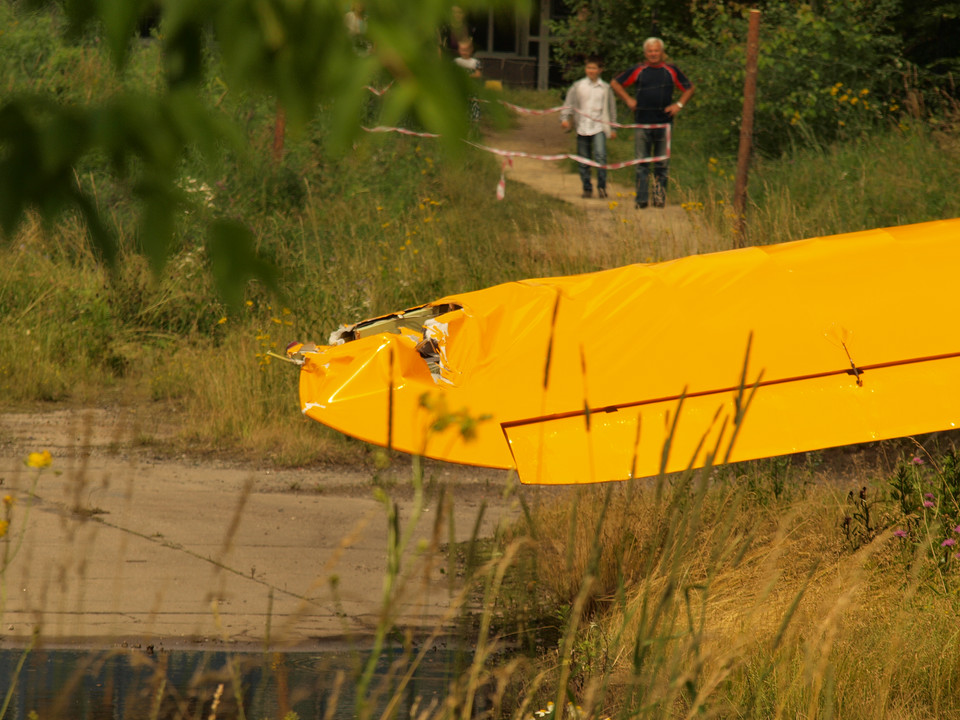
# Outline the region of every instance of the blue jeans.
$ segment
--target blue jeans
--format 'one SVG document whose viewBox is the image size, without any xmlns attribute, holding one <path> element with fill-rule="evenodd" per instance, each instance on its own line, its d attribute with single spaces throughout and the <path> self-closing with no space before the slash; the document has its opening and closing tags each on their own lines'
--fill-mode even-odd
<svg viewBox="0 0 960 720">
<path fill-rule="evenodd" d="M 600 164 L 606 164 L 606 136 L 603 131 L 591 136 L 577 135 L 577 155 L 590 159 Z M 578 163 L 580 177 L 585 192 L 592 192 L 591 175 L 591 166 Z M 606 189 L 606 170 L 602 168 L 597 168 L 597 185 L 599 189 Z"/>
<path fill-rule="evenodd" d="M 661 207 L 665 204 L 665 198 L 668 181 L 668 158 L 651 163 L 641 163 L 636 166 L 636 203 L 641 206 L 646 206 L 649 201 L 649 190 L 648 185 L 651 166 L 654 177 L 653 200 L 654 205 Z M 666 135 L 666 128 L 652 128 L 648 129 L 637 129 L 635 136 L 635 155 L 639 159 L 666 155 L 667 150 Z"/>
</svg>

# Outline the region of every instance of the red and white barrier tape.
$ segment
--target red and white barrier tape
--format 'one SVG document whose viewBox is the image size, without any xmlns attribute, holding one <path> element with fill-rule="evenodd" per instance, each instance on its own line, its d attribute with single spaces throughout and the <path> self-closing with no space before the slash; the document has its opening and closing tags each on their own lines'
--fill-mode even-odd
<svg viewBox="0 0 960 720">
<path fill-rule="evenodd" d="M 362 127 L 365 132 L 372 133 L 385 133 L 392 132 L 411 136 L 427 138 L 437 138 L 442 137 L 438 134 L 425 132 L 418 132 L 399 127 L 377 126 L 372 128 Z"/>
<path fill-rule="evenodd" d="M 505 101 L 499 100 L 498 102 L 502 105 L 521 114 L 532 115 L 536 116 L 556 113 L 558 112 L 569 111 L 600 123 L 604 123 L 603 119 L 595 117 L 571 106 L 558 106 L 543 110 L 538 110 L 521 107 Z M 661 127 L 665 127 L 665 124 L 623 124 L 612 121 L 608 123 L 611 127 L 621 129 L 648 129 Z"/>
<path fill-rule="evenodd" d="M 373 87 L 369 85 L 363 87 L 379 97 L 384 95 L 392 86 L 394 82 L 390 82 L 385 88 L 379 89 Z"/>
<path fill-rule="evenodd" d="M 511 157 L 505 157 L 502 164 L 500 177 L 497 184 L 496 193 L 497 200 L 503 200 L 505 197 L 506 188 L 505 177 L 505 171 L 508 165 L 512 168 L 513 162 Z"/>
<path fill-rule="evenodd" d="M 611 170 L 634 166 L 640 164 L 657 162 L 669 159 L 671 155 L 671 133 L 670 124 L 651 126 L 667 128 L 667 152 L 663 155 L 640 158 L 613 164 L 601 164 L 593 160 L 575 154 L 565 153 L 548 155 L 500 149 L 465 140 L 466 144 L 502 157 L 510 158 L 517 157 L 547 161 L 557 161 L 569 159 L 581 164 L 596 168 Z M 405 135 L 426 138 L 440 138 L 440 134 L 413 131 L 398 127 L 378 126 L 373 128 L 362 127 L 365 132 L 374 133 L 385 133 L 392 132 Z"/>
<path fill-rule="evenodd" d="M 465 141 L 469 145 L 502 157 L 517 157 L 548 161 L 570 160 L 596 168 L 611 170 L 624 168 L 646 163 L 651 163 L 669 159 L 669 138 L 667 154 L 645 158 L 640 158 L 613 164 L 601 164 L 593 160 L 574 154 L 567 153 L 550 155 L 545 155 L 494 148 L 470 141 Z"/>
<path fill-rule="evenodd" d="M 572 160 L 580 164 L 599 169 L 611 170 L 620 169 L 647 163 L 651 163 L 668 160 L 671 154 L 671 144 L 672 126 L 668 124 L 656 124 L 639 126 L 645 128 L 666 128 L 666 154 L 609 164 L 602 164 L 590 159 L 574 154 L 566 153 L 547 155 L 495 148 L 470 141 L 463 140 L 469 145 L 504 158 L 502 165 L 500 178 L 497 185 L 496 194 L 498 201 L 505 198 L 505 171 L 508 165 L 513 166 L 512 158 L 518 157 L 546 161 Z M 440 138 L 440 134 L 413 131 L 399 127 L 377 126 L 372 128 L 362 127 L 367 133 L 387 133 L 391 132 L 411 136 L 426 138 Z"/>
<path fill-rule="evenodd" d="M 539 116 L 566 111 L 577 114 L 600 123 L 604 122 L 601 118 L 597 118 L 571 106 L 562 105 L 546 109 L 535 109 L 527 108 L 501 100 L 497 100 L 498 103 L 520 114 Z M 665 126 L 665 124 L 623 124 L 612 121 L 608 123 L 611 127 L 619 129 L 651 129 Z M 370 86 L 365 86 L 369 91 L 379 96 L 385 94 L 391 87 L 392 83 L 381 90 L 376 89 Z M 490 101 L 480 98 L 472 98 L 472 100 L 485 103 Z"/>
</svg>

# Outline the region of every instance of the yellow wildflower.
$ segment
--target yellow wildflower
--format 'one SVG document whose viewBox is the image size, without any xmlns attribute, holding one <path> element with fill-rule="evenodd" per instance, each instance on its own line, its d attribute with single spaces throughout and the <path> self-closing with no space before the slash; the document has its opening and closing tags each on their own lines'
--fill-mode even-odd
<svg viewBox="0 0 960 720">
<path fill-rule="evenodd" d="M 0 538 L 5 537 L 8 531 L 9 527 L 9 522 L 6 520 L 0 520 Z"/>
<path fill-rule="evenodd" d="M 10 508 L 15 503 L 15 499 L 11 494 L 6 494 L 3 498 L 3 504 L 6 508 Z"/>
<path fill-rule="evenodd" d="M 52 457 L 50 451 L 45 450 L 41 452 L 34 452 L 29 454 L 26 463 L 29 467 L 36 468 L 42 468 L 50 466 L 52 462 Z"/>
<path fill-rule="evenodd" d="M 220 325 L 224 324 L 228 321 L 226 316 L 222 316 L 219 320 L 218 318 L 217 324 Z"/>
</svg>

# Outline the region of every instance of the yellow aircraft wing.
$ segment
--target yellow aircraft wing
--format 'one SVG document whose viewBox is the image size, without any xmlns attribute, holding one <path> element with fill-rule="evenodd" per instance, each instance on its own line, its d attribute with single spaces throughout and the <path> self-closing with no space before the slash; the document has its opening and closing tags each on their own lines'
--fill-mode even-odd
<svg viewBox="0 0 960 720">
<path fill-rule="evenodd" d="M 300 401 L 304 414 L 343 432 L 372 443 L 452 462 L 516 469 L 522 482 L 555 484 L 619 480 L 715 462 L 738 461 L 955 428 L 960 420 L 960 337 L 953 325 L 960 264 L 960 218 L 723 252 L 574 276 L 526 280 L 447 297 L 420 307 L 341 328 L 324 347 L 294 345 L 288 353 L 301 364 Z M 467 418 L 484 417 L 470 440 L 460 431 Z"/>
</svg>

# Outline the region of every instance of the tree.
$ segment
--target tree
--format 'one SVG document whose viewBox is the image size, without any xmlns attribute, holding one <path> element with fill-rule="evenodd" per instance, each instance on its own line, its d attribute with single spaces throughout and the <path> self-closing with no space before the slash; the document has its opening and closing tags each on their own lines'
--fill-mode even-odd
<svg viewBox="0 0 960 720">
<path fill-rule="evenodd" d="M 842 3 L 823 3 L 819 11 L 809 4 L 790 0 L 770 0 L 762 4 L 758 88 L 754 140 L 759 151 L 777 155 L 795 142 L 826 142 L 873 125 L 883 117 L 887 107 L 882 102 L 895 89 L 900 43 L 889 22 L 896 9 L 895 0 L 846 0 Z M 744 72 L 746 10 L 717 2 L 702 3 L 689 33 L 681 42 L 692 58 L 685 60 L 688 74 L 700 87 L 697 98 L 698 121 L 706 123 L 719 149 L 733 149 L 738 135 Z"/>
<path fill-rule="evenodd" d="M 917 65 L 943 75 L 960 71 L 960 3 L 956 0 L 902 0 L 899 10 L 893 18 L 894 26 L 904 40 L 904 57 Z"/>
<path fill-rule="evenodd" d="M 368 0 L 367 5 L 369 52 L 359 53 L 344 21 L 344 7 L 336 0 L 168 0 L 159 6 L 149 0 L 34 0 L 29 9 L 56 14 L 74 39 L 92 34 L 107 46 L 118 70 L 130 60 L 131 45 L 146 20 L 157 22 L 163 62 L 158 92 L 123 90 L 84 104 L 59 100 L 47 93 L 31 92 L 5 98 L 0 108 L 0 230 L 8 243 L 29 211 L 34 210 L 49 220 L 65 212 L 77 213 L 84 219 L 94 247 L 107 264 L 115 262 L 118 241 L 92 196 L 76 181 L 75 168 L 85 157 L 106 156 L 114 173 L 130 183 L 141 207 L 138 229 L 140 246 L 158 270 L 170 255 L 177 213 L 184 207 L 183 193 L 176 186 L 178 165 L 186 152 L 216 152 L 220 147 L 243 145 L 242 133 L 212 106 L 203 102 L 199 90 L 210 63 L 216 62 L 229 89 L 274 96 L 294 133 L 313 117 L 320 103 L 330 107 L 327 152 L 343 152 L 361 131 L 359 119 L 368 95 L 365 86 L 381 77 L 394 84 L 382 103 L 382 122 L 388 124 L 410 116 L 454 147 L 466 131 L 467 103 L 475 88 L 454 65 L 441 61 L 436 49 L 436 29 L 450 14 L 449 0 Z M 206 228 L 207 252 L 224 299 L 239 303 L 247 278 L 273 282 L 271 266 L 255 255 L 252 233 L 236 220 L 213 219 Z M 28 12 L 28 7 L 13 2 L 13 12 Z"/>
<path fill-rule="evenodd" d="M 856 127 L 863 127 L 883 116 L 877 97 L 888 96 L 894 87 L 901 42 L 892 23 L 906 0 L 849 0 L 813 3 L 796 0 L 766 0 L 757 3 L 762 15 L 755 143 L 760 150 L 777 154 L 798 138 L 828 141 Z M 557 58 L 577 73 L 584 54 L 597 52 L 606 58 L 608 67 L 618 71 L 643 60 L 642 41 L 649 35 L 663 36 L 668 51 L 698 87 L 697 97 L 685 122 L 702 122 L 705 135 L 718 152 L 734 150 L 738 136 L 745 61 L 746 14 L 753 4 L 707 0 L 680 3 L 648 0 L 632 4 L 606 0 L 567 0 L 571 15 L 555 27 L 563 42 L 558 43 Z"/>
<path fill-rule="evenodd" d="M 678 34 L 686 34 L 690 28 L 695 6 L 690 3 L 674 2 L 670 0 L 642 0 L 630 3 L 618 2 L 614 0 L 565 0 L 570 15 L 553 23 L 551 31 L 558 39 L 554 45 L 554 58 L 564 67 L 566 79 L 573 79 L 582 73 L 582 64 L 587 55 L 596 54 L 603 58 L 608 69 L 614 71 L 624 69 L 643 59 L 642 43 L 648 36 L 663 36 L 669 46 Z"/>
</svg>

